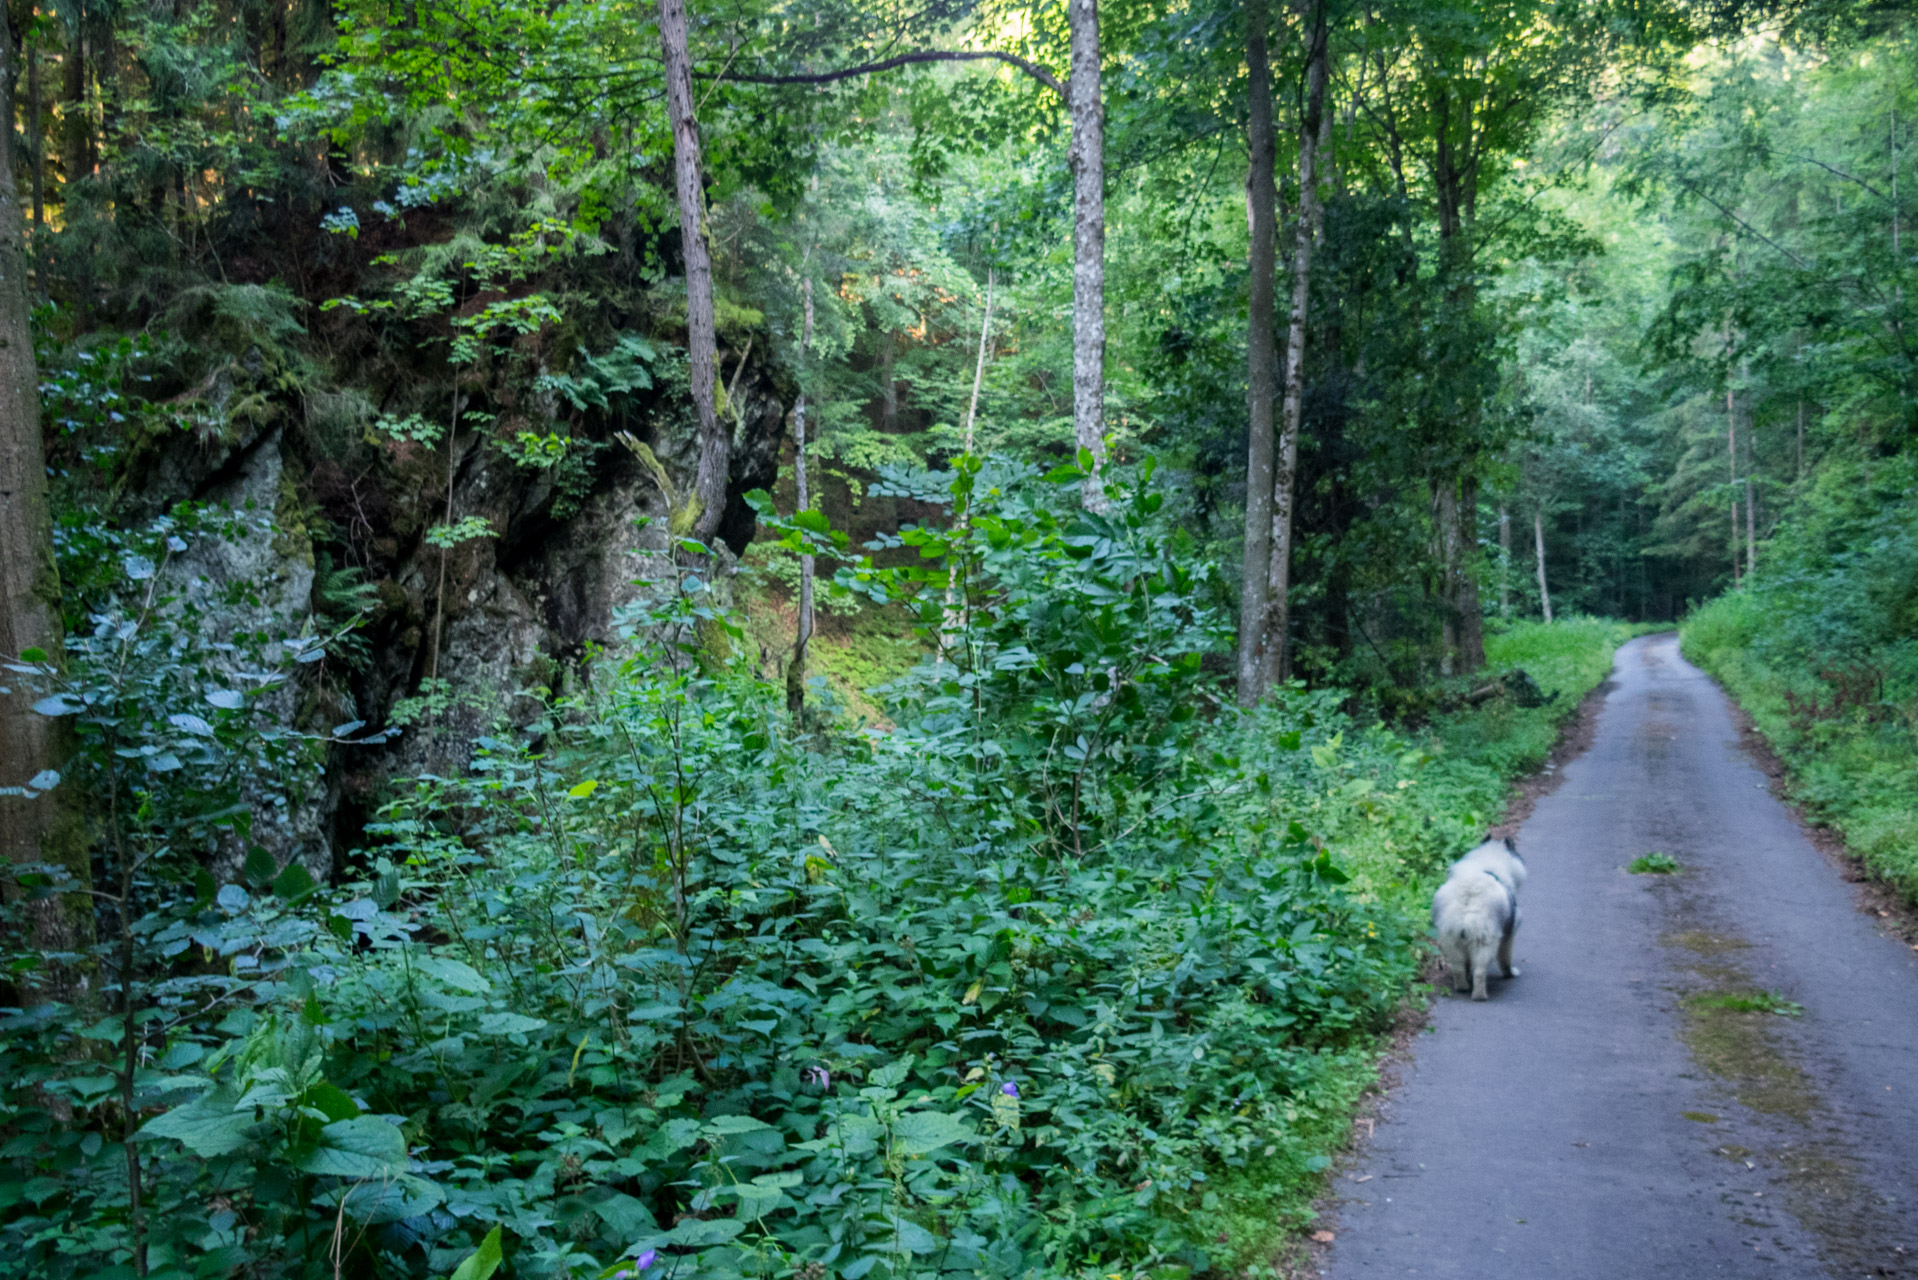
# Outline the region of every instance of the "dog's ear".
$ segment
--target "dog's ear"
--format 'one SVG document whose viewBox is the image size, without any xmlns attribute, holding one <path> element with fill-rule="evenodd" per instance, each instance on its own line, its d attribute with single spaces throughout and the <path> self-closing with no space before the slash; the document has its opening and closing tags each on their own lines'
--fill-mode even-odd
<svg viewBox="0 0 1918 1280">
<path fill-rule="evenodd" d="M 1504 838 L 1503 842 L 1508 851 L 1514 855 L 1517 855 L 1516 843 L 1514 838 L 1509 836 Z"/>
</svg>

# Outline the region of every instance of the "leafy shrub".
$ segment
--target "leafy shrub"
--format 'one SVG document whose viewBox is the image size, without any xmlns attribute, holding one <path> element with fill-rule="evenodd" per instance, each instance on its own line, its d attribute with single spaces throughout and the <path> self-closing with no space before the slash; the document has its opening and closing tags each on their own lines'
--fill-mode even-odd
<svg viewBox="0 0 1918 1280">
<path fill-rule="evenodd" d="M 1843 833 L 1850 848 L 1877 873 L 1918 897 L 1918 519 L 1910 496 L 1918 480 L 1918 460 L 1903 456 L 1870 465 L 1833 463 L 1765 551 L 1758 576 L 1745 590 L 1720 597 L 1688 617 L 1683 629 L 1683 651 L 1725 685 L 1786 762 L 1792 797 Z"/>
<path fill-rule="evenodd" d="M 699 643 L 720 618 L 695 580 L 625 619 L 625 641 L 523 735 L 482 738 L 469 774 L 414 779 L 379 816 L 360 876 L 333 888 L 263 879 L 274 867 L 245 865 L 221 888 L 200 878 L 219 840 L 180 825 L 173 884 L 146 894 L 129 930 L 145 980 L 131 1017 L 79 1001 L 10 1013 L 0 1247 L 46 1276 L 128 1274 L 136 1244 L 126 1152 L 138 1155 L 146 1265 L 157 1275 L 444 1275 L 491 1238 L 515 1276 L 602 1276 L 623 1265 L 656 1277 L 1050 1275 L 1240 1264 L 1293 1223 L 1370 1070 L 1372 1041 L 1415 971 L 1427 878 L 1498 802 L 1498 774 L 1346 717 L 1341 692 L 1294 689 L 1251 716 L 1221 707 L 1196 658 L 1220 641 L 1205 576 L 1158 518 L 1149 490 L 1114 477 L 1108 515 L 1079 513 L 1070 486 L 1023 473 L 991 477 L 964 532 L 907 572 L 848 571 L 864 590 L 915 599 L 928 628 L 958 636 L 890 692 L 891 732 L 787 721 L 779 691 Z M 957 629 L 943 588 L 964 581 Z"/>
</svg>

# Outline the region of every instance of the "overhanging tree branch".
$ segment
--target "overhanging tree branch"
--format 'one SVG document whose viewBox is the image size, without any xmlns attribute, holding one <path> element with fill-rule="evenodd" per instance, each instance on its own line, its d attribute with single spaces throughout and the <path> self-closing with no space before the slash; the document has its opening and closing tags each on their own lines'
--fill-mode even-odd
<svg viewBox="0 0 1918 1280">
<path fill-rule="evenodd" d="M 901 54 L 884 60 L 817 74 L 758 75 L 735 72 L 694 72 L 697 78 L 756 84 L 826 84 L 863 75 L 882 73 L 905 65 L 921 63 L 996 60 L 1022 71 L 1056 93 L 1063 101 L 1067 96 L 1063 84 L 1046 68 L 1020 56 L 1002 51 L 948 51 L 928 50 Z"/>
</svg>

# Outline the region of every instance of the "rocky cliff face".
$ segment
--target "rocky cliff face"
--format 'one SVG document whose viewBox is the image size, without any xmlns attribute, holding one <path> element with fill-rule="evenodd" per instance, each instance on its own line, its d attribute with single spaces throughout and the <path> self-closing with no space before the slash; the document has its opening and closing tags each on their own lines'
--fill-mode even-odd
<svg viewBox="0 0 1918 1280">
<path fill-rule="evenodd" d="M 156 506 L 184 495 L 231 508 L 274 513 L 273 534 L 201 543 L 174 568 L 190 591 L 213 593 L 235 583 L 254 584 L 260 606 L 245 624 L 289 638 L 363 617 L 356 637 L 274 696 L 273 716 L 314 731 L 353 718 L 380 727 L 403 721 L 403 733 L 385 746 L 335 748 L 319 789 L 284 809 L 262 802 L 256 832 L 280 865 L 297 860 L 318 879 L 332 875 L 351 838 L 394 776 L 463 770 L 478 735 L 528 725 L 540 711 L 531 689 L 557 687 L 593 645 L 615 644 L 614 614 L 673 576 L 665 494 L 644 465 L 612 440 L 616 424 L 606 415 L 576 415 L 567 427 L 581 460 L 569 469 L 524 467 L 500 446 L 499 432 L 466 431 L 451 446 L 452 510 L 457 518 L 481 517 L 494 532 L 442 551 L 424 535 L 447 511 L 447 449 L 359 441 L 344 459 L 317 433 L 283 421 L 235 431 L 213 443 L 181 436 L 147 461 L 144 486 Z M 722 584 L 755 530 L 745 492 L 774 485 L 792 391 L 767 365 L 749 362 L 733 393 L 738 412 L 727 507 L 716 548 Z M 677 488 L 691 486 L 697 447 L 684 407 L 668 389 L 627 416 Z"/>
</svg>

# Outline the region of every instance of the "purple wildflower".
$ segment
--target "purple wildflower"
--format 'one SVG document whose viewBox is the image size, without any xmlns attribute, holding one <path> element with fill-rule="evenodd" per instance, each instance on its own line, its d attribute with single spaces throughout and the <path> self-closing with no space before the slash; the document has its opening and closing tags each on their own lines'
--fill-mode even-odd
<svg viewBox="0 0 1918 1280">
<path fill-rule="evenodd" d="M 827 1069 L 822 1066 L 815 1066 L 806 1069 L 802 1076 L 805 1082 L 823 1089 L 830 1088 L 831 1077 Z"/>
<path fill-rule="evenodd" d="M 639 1255 L 636 1261 L 636 1270 L 642 1273 L 653 1265 L 657 1257 L 657 1250 L 647 1249 Z"/>
<path fill-rule="evenodd" d="M 1001 1087 L 1000 1092 L 1005 1096 L 1016 1099 L 1020 1097 L 1020 1091 L 1015 1081 L 1008 1081 Z"/>
</svg>

